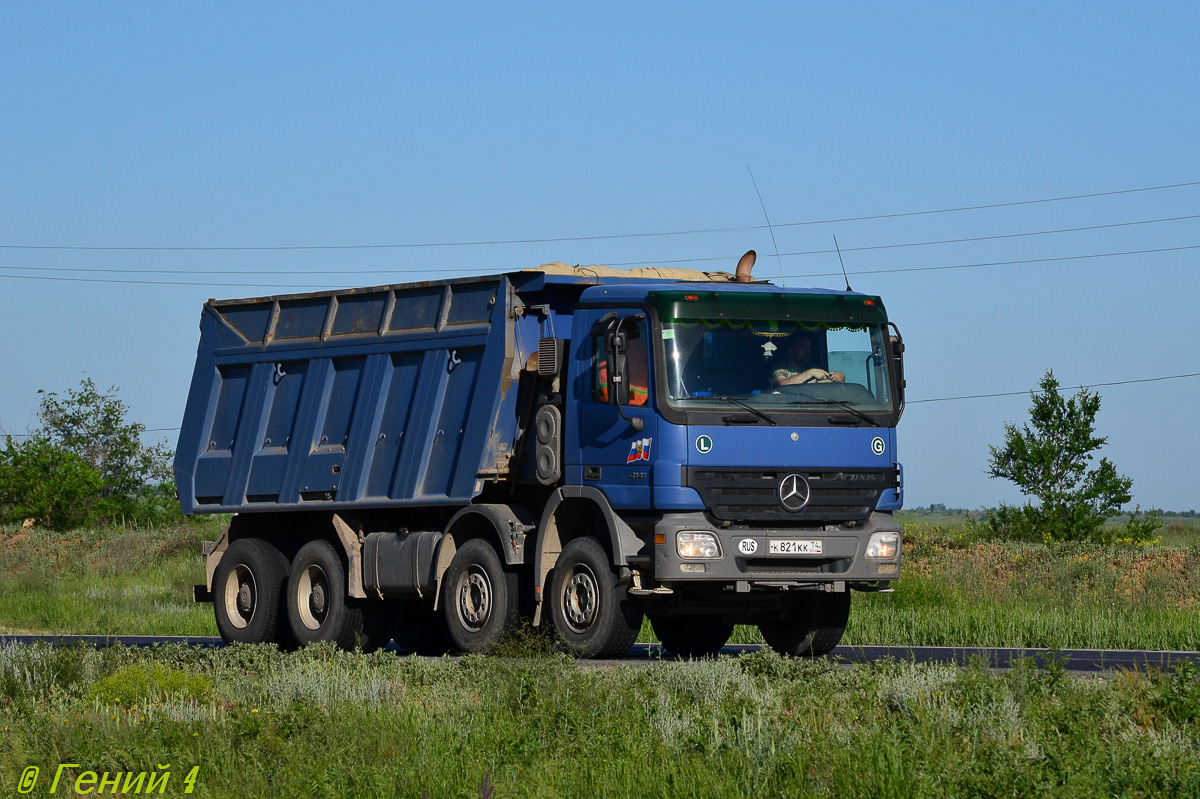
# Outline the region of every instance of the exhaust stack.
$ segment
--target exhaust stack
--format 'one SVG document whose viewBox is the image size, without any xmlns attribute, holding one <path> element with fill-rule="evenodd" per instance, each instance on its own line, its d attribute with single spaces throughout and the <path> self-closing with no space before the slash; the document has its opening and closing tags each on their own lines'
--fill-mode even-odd
<svg viewBox="0 0 1200 799">
<path fill-rule="evenodd" d="M 754 249 L 749 250 L 740 258 L 735 271 L 735 282 L 743 283 L 754 282 L 751 272 L 756 260 L 756 253 Z"/>
</svg>

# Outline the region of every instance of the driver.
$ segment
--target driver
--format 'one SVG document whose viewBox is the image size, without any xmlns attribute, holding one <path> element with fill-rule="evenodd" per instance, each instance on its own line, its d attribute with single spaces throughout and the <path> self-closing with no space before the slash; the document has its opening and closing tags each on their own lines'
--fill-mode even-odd
<svg viewBox="0 0 1200 799">
<path fill-rule="evenodd" d="M 824 382 L 845 383 L 845 374 L 838 371 L 830 372 L 812 363 L 812 339 L 808 333 L 794 333 L 787 341 L 786 350 L 788 366 L 773 371 L 773 384 L 777 386 L 796 385 L 811 382 Z"/>
</svg>

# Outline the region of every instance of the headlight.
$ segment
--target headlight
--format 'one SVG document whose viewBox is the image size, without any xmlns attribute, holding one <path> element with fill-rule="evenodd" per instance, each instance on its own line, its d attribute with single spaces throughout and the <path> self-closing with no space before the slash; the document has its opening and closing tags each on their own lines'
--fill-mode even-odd
<svg viewBox="0 0 1200 799">
<path fill-rule="evenodd" d="M 716 536 L 710 533 L 696 532 L 682 532 L 677 535 L 677 553 L 681 558 L 698 559 L 713 559 L 720 557 L 720 551 Z"/>
<path fill-rule="evenodd" d="M 899 534 L 895 532 L 877 532 L 872 534 L 868 540 L 865 557 L 869 559 L 879 559 L 894 558 L 898 553 L 900 544 L 899 539 Z"/>
</svg>

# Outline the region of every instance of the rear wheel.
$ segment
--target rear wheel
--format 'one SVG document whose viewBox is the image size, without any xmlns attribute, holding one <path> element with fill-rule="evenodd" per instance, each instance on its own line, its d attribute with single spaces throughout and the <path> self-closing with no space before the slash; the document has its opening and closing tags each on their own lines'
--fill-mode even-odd
<svg viewBox="0 0 1200 799">
<path fill-rule="evenodd" d="M 328 640 L 346 651 L 360 646 L 365 650 L 376 648 L 379 642 L 371 645 L 365 623 L 365 602 L 352 600 L 347 594 L 345 569 L 337 552 L 329 542 L 317 539 L 303 546 L 293 560 L 286 594 L 289 625 L 293 634 L 301 646 Z"/>
<path fill-rule="evenodd" d="M 838 644 L 843 634 L 849 616 L 851 593 L 847 591 L 839 593 L 815 592 L 800 595 L 792 614 L 788 618 L 765 621 L 758 625 L 766 643 L 780 653 L 793 656 L 819 656 L 827 654 Z"/>
<path fill-rule="evenodd" d="M 279 640 L 281 628 L 286 628 L 286 619 L 280 616 L 280 597 L 288 571 L 288 559 L 277 549 L 262 539 L 247 538 L 234 541 L 225 551 L 214 573 L 213 594 L 217 626 L 222 639 L 227 643 L 263 643 Z"/>
<path fill-rule="evenodd" d="M 443 577 L 441 603 L 442 616 L 451 642 L 458 650 L 469 653 L 483 653 L 492 650 L 517 617 L 516 575 L 505 570 L 496 551 L 485 539 L 470 539 L 458 548 Z"/>
<path fill-rule="evenodd" d="M 624 656 L 636 640 L 644 616 L 641 602 L 629 596 L 624 588 L 619 586 L 602 545 L 591 536 L 571 540 L 563 549 L 554 567 L 550 589 L 551 612 L 555 628 L 572 652 L 587 659 Z"/>
<path fill-rule="evenodd" d="M 673 616 L 651 615 L 650 620 L 655 634 L 664 647 L 680 657 L 702 657 L 718 653 L 732 634 L 734 625 L 723 621 L 720 616 Z"/>
</svg>

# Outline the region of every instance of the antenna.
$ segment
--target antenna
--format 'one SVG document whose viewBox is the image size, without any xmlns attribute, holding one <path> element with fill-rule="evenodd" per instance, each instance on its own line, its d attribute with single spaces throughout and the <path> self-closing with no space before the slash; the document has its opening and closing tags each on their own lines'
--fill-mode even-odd
<svg viewBox="0 0 1200 799">
<path fill-rule="evenodd" d="M 777 258 L 777 263 L 780 269 L 781 275 L 781 286 L 786 287 L 781 260 L 773 232 L 773 228 L 771 224 L 763 201 L 752 172 L 747 163 L 747 169 L 749 173 L 765 217 Z"/>
<path fill-rule="evenodd" d="M 846 280 L 846 291 L 852 291 L 844 265 L 836 237 L 835 233 L 833 237 L 835 245 L 845 280 Z"/>
</svg>

